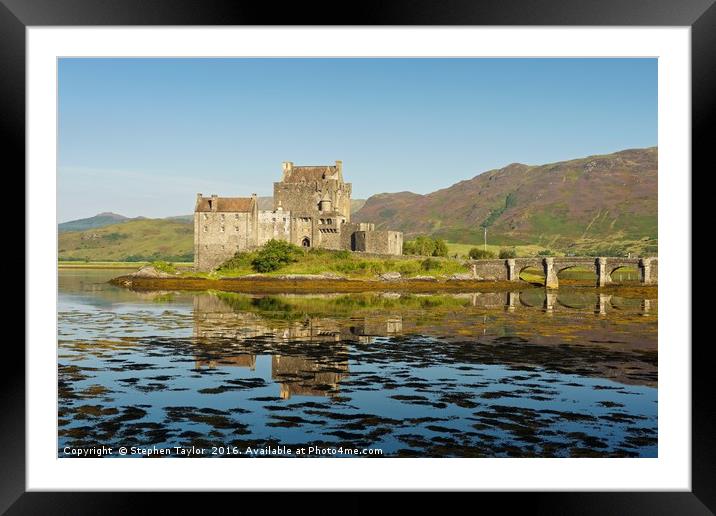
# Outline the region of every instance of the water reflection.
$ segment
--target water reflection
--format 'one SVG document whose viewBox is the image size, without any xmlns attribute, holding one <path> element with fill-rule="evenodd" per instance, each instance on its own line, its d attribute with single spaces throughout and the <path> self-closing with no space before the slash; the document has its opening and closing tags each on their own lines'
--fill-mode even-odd
<svg viewBox="0 0 716 516">
<path fill-rule="evenodd" d="M 322 444 L 379 447 L 389 456 L 656 456 L 657 300 L 638 298 L 628 292 L 603 295 L 593 289 L 549 291 L 533 288 L 512 292 L 445 295 L 358 294 L 254 296 L 219 292 L 191 293 L 137 293 L 105 285 L 103 273 L 83 271 L 70 279 L 60 276 L 59 329 L 60 457 L 64 446 L 148 444 L 194 446 L 231 443 L 242 446 Z"/>
</svg>

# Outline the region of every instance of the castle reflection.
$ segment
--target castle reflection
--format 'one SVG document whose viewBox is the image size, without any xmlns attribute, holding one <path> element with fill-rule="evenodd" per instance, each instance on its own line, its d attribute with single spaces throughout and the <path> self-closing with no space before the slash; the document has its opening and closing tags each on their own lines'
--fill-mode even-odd
<svg viewBox="0 0 716 516">
<path fill-rule="evenodd" d="M 363 343 L 371 343 L 375 337 L 384 337 L 402 334 L 403 326 L 402 316 L 393 314 L 386 317 L 369 316 L 350 319 L 349 326 L 340 318 L 313 316 L 297 313 L 293 320 L 284 318 L 286 314 L 269 311 L 262 313 L 241 310 L 216 295 L 206 294 L 194 296 L 194 338 L 200 341 L 204 339 L 231 339 L 239 342 L 252 339 L 269 337 L 273 340 L 291 342 L 330 342 L 353 341 Z M 256 307 L 261 308 L 261 303 L 256 303 Z M 277 316 L 274 320 L 271 315 Z"/>
<path fill-rule="evenodd" d="M 347 347 L 350 342 L 369 344 L 376 338 L 397 335 L 402 332 L 402 317 L 393 315 L 385 318 L 373 317 L 351 318 L 348 324 L 336 318 L 304 316 L 291 320 L 285 320 L 278 314 L 269 310 L 263 314 L 240 310 L 215 294 L 194 295 L 194 337 L 197 342 L 211 343 L 222 342 L 231 342 L 231 354 L 222 353 L 216 358 L 195 358 L 196 368 L 241 367 L 256 370 L 256 353 L 239 353 L 255 350 L 257 342 L 272 345 L 266 351 L 271 353 L 271 379 L 280 385 L 280 398 L 287 399 L 294 395 L 309 396 L 335 396 L 338 392 L 339 382 L 349 374 Z M 323 349 L 313 354 L 301 349 L 291 349 L 292 354 L 281 354 L 281 343 L 298 343 L 331 344 L 330 349 Z M 261 299 L 252 299 L 256 306 L 261 307 Z"/>
</svg>

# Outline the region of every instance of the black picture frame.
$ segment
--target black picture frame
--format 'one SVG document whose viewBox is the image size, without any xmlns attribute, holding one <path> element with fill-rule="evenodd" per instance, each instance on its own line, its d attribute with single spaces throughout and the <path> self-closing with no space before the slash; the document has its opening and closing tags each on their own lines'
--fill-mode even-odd
<svg viewBox="0 0 716 516">
<path fill-rule="evenodd" d="M 384 2 L 367 0 L 353 4 L 292 3 L 279 6 L 264 2 L 169 0 L 0 0 L 0 102 L 3 106 L 0 121 L 6 152 L 19 171 L 25 167 L 25 30 L 28 26 L 187 25 L 455 25 L 606 26 L 690 26 L 692 38 L 692 169 L 706 172 L 710 169 L 708 128 L 713 125 L 716 93 L 716 0 L 580 0 L 560 1 L 538 0 L 454 0 L 439 2 L 421 0 Z M 532 513 L 567 514 L 713 514 L 716 509 L 716 431 L 714 401 L 714 376 L 709 369 L 708 346 L 692 346 L 692 488 L 691 492 L 484 494 L 503 504 L 526 504 Z M 0 437 L 0 511 L 9 514 L 66 514 L 133 513 L 151 510 L 141 493 L 27 493 L 25 487 L 25 353 L 15 342 L 5 342 L 6 364 L 14 364 L 3 371 L 1 395 L 3 414 Z M 371 511 L 372 503 L 354 493 L 340 504 L 353 512 Z M 186 508 L 186 494 L 162 494 L 162 512 L 170 512 L 173 505 Z M 282 510 L 280 500 L 271 496 L 272 510 Z M 684 170 L 684 180 L 692 181 L 693 172 Z M 303 504 L 294 497 L 287 503 L 293 506 Z"/>
</svg>

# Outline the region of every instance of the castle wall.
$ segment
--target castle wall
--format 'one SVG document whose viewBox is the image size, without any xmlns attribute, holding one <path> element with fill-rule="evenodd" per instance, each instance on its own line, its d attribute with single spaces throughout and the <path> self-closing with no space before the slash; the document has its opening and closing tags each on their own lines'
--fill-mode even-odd
<svg viewBox="0 0 716 516">
<path fill-rule="evenodd" d="M 312 212 L 317 210 L 322 194 L 318 182 L 292 183 L 286 183 L 278 182 L 274 184 L 274 210 L 280 205 L 284 210 L 294 212 Z"/>
<path fill-rule="evenodd" d="M 356 231 L 354 234 L 355 251 L 379 254 L 402 255 L 403 237 L 402 232 L 394 231 Z"/>
<path fill-rule="evenodd" d="M 356 250 L 354 242 L 354 233 L 358 231 L 374 231 L 374 223 L 355 223 L 347 222 L 341 226 L 340 239 L 340 248 L 347 250 Z"/>
<path fill-rule="evenodd" d="M 291 242 L 291 213 L 282 210 L 276 211 L 258 211 L 258 230 L 257 245 L 261 246 L 271 239 L 287 241 Z"/>
<path fill-rule="evenodd" d="M 318 211 L 320 201 L 326 195 L 331 202 L 333 210 L 340 212 L 350 222 L 350 200 L 352 187 L 350 183 L 341 183 L 333 178 L 322 181 L 310 181 L 294 183 L 274 182 L 274 210 L 281 206 L 285 211 L 312 213 Z"/>
<path fill-rule="evenodd" d="M 314 233 L 314 226 L 312 217 L 305 213 L 303 214 L 299 214 L 292 217 L 292 222 L 291 237 L 290 241 L 296 245 L 301 246 L 304 238 L 308 238 L 312 247 L 314 246 L 317 237 Z"/>
<path fill-rule="evenodd" d="M 319 245 L 322 248 L 336 250 L 344 249 L 341 245 L 341 234 L 339 229 L 331 228 L 323 228 L 319 227 L 318 231 L 320 240 Z"/>
<path fill-rule="evenodd" d="M 255 246 L 255 236 L 252 213 L 243 212 L 239 213 L 233 212 L 196 212 L 194 216 L 195 242 L 195 267 L 199 270 L 211 270 L 230 258 L 238 251 L 243 251 Z"/>
</svg>

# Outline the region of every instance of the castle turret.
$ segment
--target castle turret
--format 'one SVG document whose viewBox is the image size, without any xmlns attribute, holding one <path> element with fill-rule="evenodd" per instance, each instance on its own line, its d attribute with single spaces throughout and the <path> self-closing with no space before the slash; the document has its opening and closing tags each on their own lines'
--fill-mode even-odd
<svg viewBox="0 0 716 516">
<path fill-rule="evenodd" d="M 322 212 L 330 212 L 333 210 L 332 206 L 332 202 L 330 198 L 327 193 L 324 193 L 323 197 L 322 198 L 319 202 L 319 211 Z"/>
</svg>

